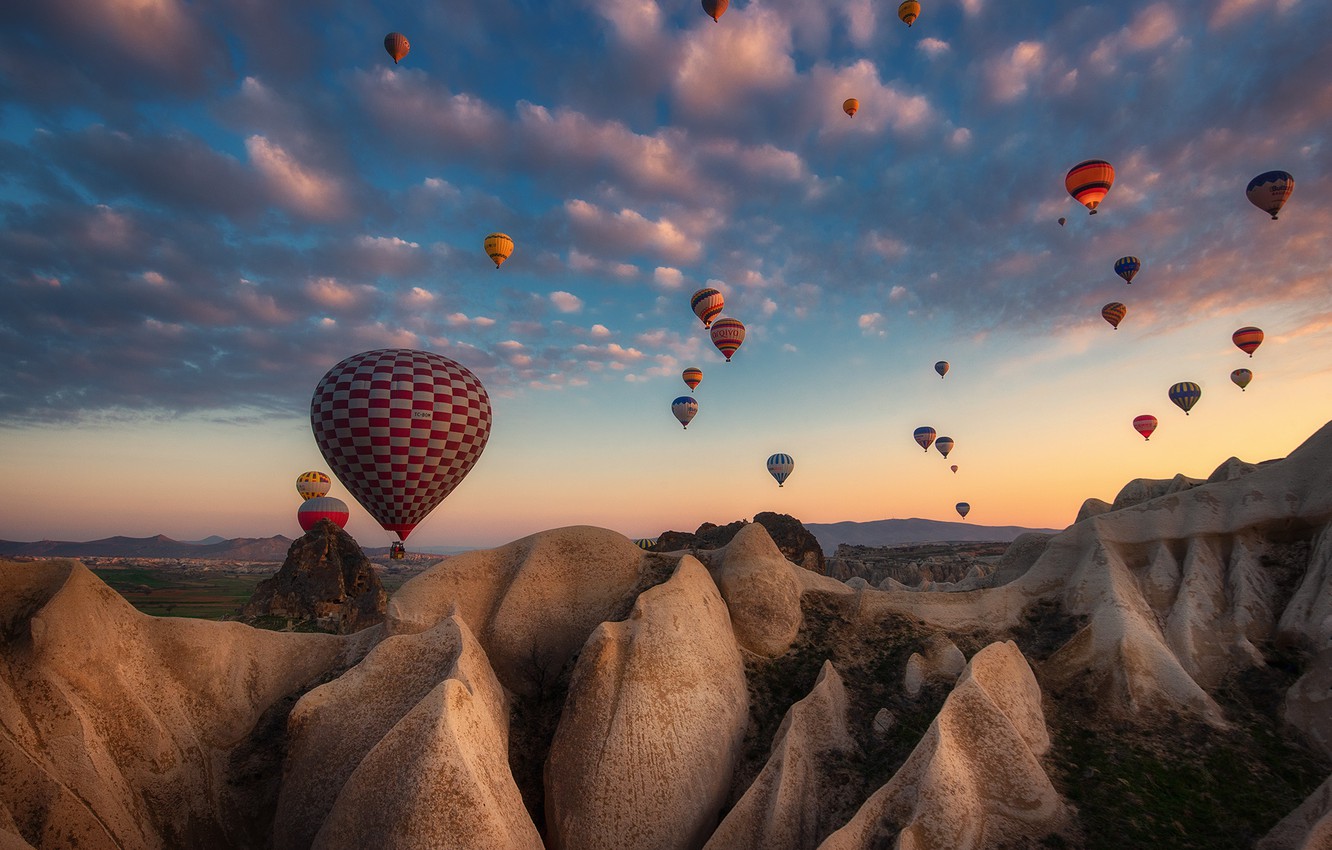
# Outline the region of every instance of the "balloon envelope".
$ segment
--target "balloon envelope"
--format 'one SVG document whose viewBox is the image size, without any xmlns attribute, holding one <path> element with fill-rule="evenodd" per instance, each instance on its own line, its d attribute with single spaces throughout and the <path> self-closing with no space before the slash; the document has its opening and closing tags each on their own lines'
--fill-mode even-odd
<svg viewBox="0 0 1332 850">
<path fill-rule="evenodd" d="M 346 503 L 336 497 L 319 496 L 304 501 L 298 509 L 298 521 L 303 531 L 309 532 L 320 519 L 328 519 L 340 528 L 344 528 L 349 518 L 349 509 Z"/>
<path fill-rule="evenodd" d="M 329 370 L 317 385 L 311 403 L 311 423 L 317 445 L 338 480 L 382 527 L 404 539 L 468 474 L 486 446 L 491 426 L 491 405 L 482 383 L 466 367 L 436 353 L 406 349 L 380 349 L 349 356 Z"/>
<path fill-rule="evenodd" d="M 954 464 L 950 468 L 953 473 L 956 474 L 958 470 L 958 465 Z"/>
<path fill-rule="evenodd" d="M 910 27 L 918 17 L 921 8 L 920 3 L 915 0 L 906 0 L 899 5 L 898 12 L 899 18 Z"/>
<path fill-rule="evenodd" d="M 729 0 L 702 0 L 702 6 L 704 10 L 715 22 L 719 21 L 720 16 L 725 12 L 729 5 Z"/>
<path fill-rule="evenodd" d="M 1131 256 L 1125 256 L 1116 261 L 1114 265 L 1115 273 L 1125 280 L 1126 283 L 1131 284 L 1133 279 L 1141 268 L 1141 262 L 1137 257 Z"/>
<path fill-rule="evenodd" d="M 703 323 L 705 328 L 710 327 L 713 320 L 720 314 L 724 307 L 724 297 L 718 290 L 710 288 L 704 288 L 695 292 L 691 297 L 691 308 L 695 314 Z"/>
<path fill-rule="evenodd" d="M 1277 220 L 1277 214 L 1292 194 L 1295 183 L 1293 176 L 1285 171 L 1276 170 L 1262 173 L 1251 180 L 1246 189 L 1246 195 L 1249 201 L 1259 208 L 1270 214 L 1272 220 Z"/>
<path fill-rule="evenodd" d="M 930 446 L 934 441 L 937 433 L 933 428 L 927 426 L 923 426 L 915 429 L 913 436 L 916 442 L 927 452 Z"/>
<path fill-rule="evenodd" d="M 1230 378 L 1243 392 L 1251 381 L 1253 376 L 1252 370 L 1242 368 L 1232 371 Z"/>
<path fill-rule="evenodd" d="M 784 482 L 793 470 L 794 466 L 794 460 L 790 455 L 779 453 L 770 456 L 766 462 L 766 467 L 768 471 L 778 483 L 779 487 L 784 486 Z"/>
<path fill-rule="evenodd" d="M 971 506 L 966 502 L 960 502 L 955 505 L 955 508 L 960 516 L 964 518 L 968 515 Z"/>
<path fill-rule="evenodd" d="M 858 110 L 859 104 L 857 98 L 849 98 L 844 101 L 842 109 L 849 116 L 854 116 Z"/>
<path fill-rule="evenodd" d="M 955 441 L 951 437 L 943 436 L 938 438 L 934 445 L 944 458 L 946 458 L 955 445 Z"/>
<path fill-rule="evenodd" d="M 484 241 L 484 250 L 494 263 L 497 269 L 501 266 L 504 261 L 513 253 L 514 243 L 511 237 L 503 233 L 496 232 L 488 235 Z"/>
<path fill-rule="evenodd" d="M 329 491 L 331 486 L 331 478 L 327 474 L 317 471 L 308 471 L 298 476 L 296 483 L 297 492 L 305 500 L 326 495 Z"/>
<path fill-rule="evenodd" d="M 1187 415 L 1200 398 L 1201 394 L 1201 387 L 1195 382 L 1180 382 L 1171 386 L 1168 393 L 1170 400 L 1184 411 Z"/>
<path fill-rule="evenodd" d="M 1091 214 L 1095 214 L 1099 205 L 1107 194 L 1114 182 L 1114 168 L 1109 162 L 1102 160 L 1086 160 L 1076 165 L 1066 174 L 1065 183 L 1066 189 L 1073 198 L 1088 208 Z"/>
<path fill-rule="evenodd" d="M 1066 218 L 1061 216 L 1058 220 L 1058 223 L 1061 227 L 1066 225 Z"/>
<path fill-rule="evenodd" d="M 946 375 L 950 368 L 949 362 L 941 360 L 936 362 L 934 365 L 934 369 L 942 379 Z"/>
<path fill-rule="evenodd" d="M 1119 302 L 1112 302 L 1105 305 L 1102 310 L 1102 315 L 1105 320 L 1112 325 L 1112 328 L 1116 329 L 1125 316 L 1127 311 L 1126 306 Z"/>
<path fill-rule="evenodd" d="M 696 367 L 690 367 L 683 370 L 682 375 L 682 379 L 692 392 L 701 381 L 703 377 L 703 371 Z"/>
<path fill-rule="evenodd" d="M 1145 440 L 1149 438 L 1156 428 L 1158 424 L 1158 420 L 1155 416 L 1148 414 L 1141 414 L 1134 418 L 1133 423 L 1134 429 L 1143 436 Z"/>
<path fill-rule="evenodd" d="M 410 52 L 410 44 L 408 40 L 402 33 L 396 32 L 391 32 L 384 37 L 384 47 L 396 64 Z"/>
<path fill-rule="evenodd" d="M 656 544 L 657 540 L 653 538 L 640 538 L 634 540 L 635 545 L 644 550 L 651 550 L 654 545 Z"/>
<path fill-rule="evenodd" d="M 745 337 L 745 325 L 737 319 L 724 317 L 715 320 L 712 324 L 710 332 L 714 346 L 725 355 L 726 361 L 730 363 L 731 357 L 744 341 Z"/>
<path fill-rule="evenodd" d="M 689 423 L 696 415 L 698 411 L 698 405 L 695 399 L 689 396 L 682 396 L 677 398 L 672 402 L 671 411 L 685 429 Z"/>
<path fill-rule="evenodd" d="M 1264 334 L 1262 330 L 1256 327 L 1248 326 L 1236 330 L 1232 335 L 1232 340 L 1235 345 L 1251 357 L 1253 353 L 1263 342 Z"/>
</svg>

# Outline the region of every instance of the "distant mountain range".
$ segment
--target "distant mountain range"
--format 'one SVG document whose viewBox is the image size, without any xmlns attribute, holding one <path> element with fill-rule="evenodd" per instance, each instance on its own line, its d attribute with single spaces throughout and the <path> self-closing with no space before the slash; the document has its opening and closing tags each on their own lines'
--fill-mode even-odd
<svg viewBox="0 0 1332 850">
<path fill-rule="evenodd" d="M 144 538 L 119 536 L 84 542 L 52 541 L 20 542 L 0 540 L 0 556 L 55 558 L 107 557 L 168 559 L 172 558 L 282 563 L 292 542 L 291 538 L 281 535 L 264 538 L 222 538 L 215 535 L 196 542 L 176 540 L 163 535 Z M 804 523 L 805 527 L 814 534 L 827 557 L 833 555 L 839 543 L 873 546 L 887 546 L 941 542 L 1007 542 L 1026 532 L 1055 533 L 1057 529 L 1029 528 L 1014 526 L 990 526 L 913 518 L 909 519 L 888 519 L 868 522 Z M 467 547 L 422 547 L 413 551 L 444 555 L 467 551 Z M 365 547 L 366 555 L 373 558 L 387 555 L 387 547 Z"/>
<path fill-rule="evenodd" d="M 963 522 L 937 521 L 916 518 L 906 519 L 888 519 L 866 522 L 802 523 L 817 539 L 826 556 L 832 556 L 840 543 L 870 546 L 890 546 L 927 543 L 958 542 L 1010 542 L 1020 535 L 1027 532 L 1054 533 L 1062 529 L 1032 528 L 1013 526 L 989 526 Z"/>
<path fill-rule="evenodd" d="M 46 540 L 33 542 L 0 541 L 0 555 L 51 558 L 109 557 L 166 559 L 173 558 L 243 561 L 264 561 L 283 562 L 293 539 L 281 535 L 265 538 L 244 538 L 224 539 L 214 536 L 197 543 L 175 540 L 164 535 L 142 538 L 118 536 L 85 542 L 74 542 Z"/>
</svg>

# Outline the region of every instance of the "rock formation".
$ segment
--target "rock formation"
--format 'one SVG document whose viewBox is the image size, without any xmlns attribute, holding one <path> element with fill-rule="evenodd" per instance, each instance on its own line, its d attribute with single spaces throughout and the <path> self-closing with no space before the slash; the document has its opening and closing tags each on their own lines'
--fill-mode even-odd
<svg viewBox="0 0 1332 850">
<path fill-rule="evenodd" d="M 819 573 L 825 573 L 825 555 L 817 539 L 796 519 L 788 515 L 769 512 L 760 512 L 754 516 L 754 524 L 764 527 L 777 548 L 786 559 L 806 569 Z M 725 547 L 748 523 L 740 519 L 725 526 L 703 523 L 695 532 L 663 531 L 652 549 L 658 552 L 709 550 Z"/>
<path fill-rule="evenodd" d="M 579 525 L 440 561 L 394 594 L 382 624 L 344 635 L 267 632 L 236 624 L 143 616 L 75 561 L 0 564 L 0 848 L 338 848 L 366 846 L 593 850 L 597 848 L 903 850 L 1093 845 L 1087 834 L 1112 822 L 1117 847 L 1208 847 L 1219 823 L 1258 840 L 1260 850 L 1329 850 L 1332 820 L 1332 480 L 1332 424 L 1281 461 L 1250 465 L 1230 458 L 1209 478 L 1132 482 L 1112 503 L 1096 502 L 1065 532 L 1017 539 L 991 573 L 948 585 L 848 584 L 793 564 L 762 523 L 738 523 L 717 546 L 647 553 L 616 532 Z M 1143 764 L 1175 771 L 1163 802 L 1137 771 Z M 319 555 L 349 587 L 335 535 Z"/>
<path fill-rule="evenodd" d="M 259 583 L 242 612 L 244 617 L 275 616 L 301 621 L 314 621 L 328 631 L 347 635 L 383 621 L 387 595 L 369 560 L 352 537 L 327 519 L 322 519 L 303 536 L 292 542 L 282 566 L 274 576 Z"/>
</svg>

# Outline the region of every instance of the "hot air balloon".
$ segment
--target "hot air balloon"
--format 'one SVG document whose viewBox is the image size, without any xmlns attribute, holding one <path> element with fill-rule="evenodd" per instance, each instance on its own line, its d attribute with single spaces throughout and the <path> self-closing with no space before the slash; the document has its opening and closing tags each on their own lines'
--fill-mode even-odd
<svg viewBox="0 0 1332 850">
<path fill-rule="evenodd" d="M 1232 371 L 1230 378 L 1243 392 L 1252 379 L 1253 373 L 1249 369 L 1242 368 Z"/>
<path fill-rule="evenodd" d="M 1101 312 L 1104 319 L 1111 324 L 1113 329 L 1117 330 L 1118 325 L 1126 315 L 1127 309 L 1123 303 L 1117 302 L 1112 302 L 1105 305 Z"/>
<path fill-rule="evenodd" d="M 710 288 L 704 288 L 695 292 L 691 297 L 691 308 L 695 314 L 703 323 L 705 328 L 709 328 L 713 320 L 720 314 L 724 307 L 724 297 L 718 290 Z"/>
<path fill-rule="evenodd" d="M 957 473 L 959 466 L 955 464 L 950 466 L 951 471 L 955 474 Z"/>
<path fill-rule="evenodd" d="M 945 459 L 953 448 L 955 444 L 954 439 L 944 436 L 939 438 L 934 442 L 935 447 Z"/>
<path fill-rule="evenodd" d="M 1058 219 L 1058 223 L 1061 227 L 1065 226 L 1066 222 L 1066 218 L 1065 217 L 1061 217 Z"/>
<path fill-rule="evenodd" d="M 937 433 L 933 428 L 926 426 L 915 428 L 913 435 L 915 441 L 927 452 L 929 448 L 934 441 Z"/>
<path fill-rule="evenodd" d="M 1171 386 L 1168 394 L 1171 401 L 1183 410 L 1187 415 L 1200 398 L 1201 394 L 1201 387 L 1195 382 L 1180 382 Z"/>
<path fill-rule="evenodd" d="M 918 16 L 921 8 L 920 3 L 915 0 L 906 0 L 899 5 L 898 12 L 899 18 L 910 27 L 914 22 Z"/>
<path fill-rule="evenodd" d="M 727 9 L 729 4 L 729 0 L 702 0 L 702 6 L 705 12 L 717 23 L 720 17 Z"/>
<path fill-rule="evenodd" d="M 1133 279 L 1141 268 L 1141 261 L 1136 256 L 1125 256 L 1117 260 L 1114 265 L 1114 270 L 1117 275 L 1124 279 L 1127 284 L 1131 284 Z"/>
<path fill-rule="evenodd" d="M 392 32 L 384 37 L 384 47 L 396 64 L 410 52 L 410 44 L 407 38 L 403 34 L 396 32 Z"/>
<path fill-rule="evenodd" d="M 497 232 L 488 235 L 484 241 L 484 250 L 495 264 L 497 270 L 513 252 L 514 246 L 513 239 L 506 234 Z"/>
<path fill-rule="evenodd" d="M 646 551 L 650 551 L 657 541 L 656 539 L 650 538 L 638 538 L 633 541 L 636 546 Z"/>
<path fill-rule="evenodd" d="M 673 414 L 686 430 L 689 423 L 696 415 L 698 411 L 698 405 L 695 399 L 689 396 L 681 396 L 673 400 L 671 408 Z"/>
<path fill-rule="evenodd" d="M 404 541 L 420 521 L 452 492 L 473 467 L 487 443 L 491 422 L 491 404 L 482 383 L 465 367 L 436 353 L 406 349 L 380 349 L 353 355 L 333 366 L 318 383 L 311 400 L 311 425 L 317 445 L 337 479 L 382 527 Z"/>
<path fill-rule="evenodd" d="M 327 474 L 317 471 L 308 471 L 299 475 L 296 481 L 296 490 L 303 500 L 324 496 L 330 491 L 331 479 Z"/>
<path fill-rule="evenodd" d="M 794 460 L 790 455 L 779 453 L 770 456 L 766 462 L 766 469 L 778 483 L 780 487 L 784 486 L 784 482 L 793 470 L 794 466 Z"/>
<path fill-rule="evenodd" d="M 941 379 L 946 375 L 950 368 L 949 362 L 941 360 L 936 362 L 934 365 L 934 369 L 939 375 Z"/>
<path fill-rule="evenodd" d="M 309 532 L 320 519 L 328 519 L 340 528 L 344 528 L 349 518 L 349 509 L 346 503 L 336 497 L 322 496 L 317 496 L 304 501 L 298 509 L 298 521 L 303 531 Z"/>
<path fill-rule="evenodd" d="M 696 367 L 690 367 L 683 370 L 682 375 L 683 380 L 691 391 L 694 390 L 701 381 L 703 377 L 703 371 Z"/>
<path fill-rule="evenodd" d="M 970 510 L 970 505 L 966 502 L 960 502 L 955 505 L 955 509 L 962 518 L 965 518 L 968 514 Z"/>
<path fill-rule="evenodd" d="M 846 114 L 853 117 L 858 110 L 859 104 L 858 100 L 855 98 L 849 98 L 844 101 L 842 108 Z"/>
<path fill-rule="evenodd" d="M 1158 421 L 1155 416 L 1148 414 L 1142 414 L 1135 417 L 1133 421 L 1133 428 L 1147 440 L 1157 427 Z"/>
<path fill-rule="evenodd" d="M 713 322 L 710 330 L 711 338 L 715 347 L 725 355 L 726 361 L 730 362 L 732 354 L 743 344 L 745 336 L 745 325 L 737 319 L 722 317 Z"/>
<path fill-rule="evenodd" d="M 1287 172 L 1278 170 L 1265 172 L 1253 178 L 1247 186 L 1246 193 L 1248 200 L 1253 204 L 1271 215 L 1271 220 L 1277 220 L 1277 214 L 1292 194 L 1295 183 L 1293 176 Z"/>
<path fill-rule="evenodd" d="M 1232 340 L 1235 345 L 1251 357 L 1253 353 L 1263 342 L 1264 334 L 1262 330 L 1256 327 L 1248 326 L 1236 330 L 1232 335 Z"/>
<path fill-rule="evenodd" d="M 1067 174 L 1065 180 L 1066 189 L 1073 198 L 1087 207 L 1091 214 L 1096 214 L 1099 205 L 1114 183 L 1114 170 L 1111 164 L 1103 160 L 1086 160 L 1075 165 Z"/>
</svg>

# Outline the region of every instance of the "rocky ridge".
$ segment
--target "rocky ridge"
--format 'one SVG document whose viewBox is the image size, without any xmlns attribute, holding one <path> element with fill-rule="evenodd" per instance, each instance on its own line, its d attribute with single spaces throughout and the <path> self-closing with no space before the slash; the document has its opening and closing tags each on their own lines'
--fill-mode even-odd
<svg viewBox="0 0 1332 850">
<path fill-rule="evenodd" d="M 1021 541 L 967 590 L 854 587 L 792 564 L 760 523 L 743 524 L 723 547 L 646 553 L 615 532 L 587 527 L 561 528 L 438 563 L 393 595 L 383 623 L 349 636 L 261 632 L 239 624 L 145 617 L 75 562 L 0 566 L 0 847 L 484 847 L 870 850 L 874 848 L 1150 847 L 1326 850 L 1332 809 L 1332 553 L 1332 425 L 1280 461 L 1256 466 L 1230 460 L 1206 481 L 1137 482 L 1060 534 Z"/>
</svg>

